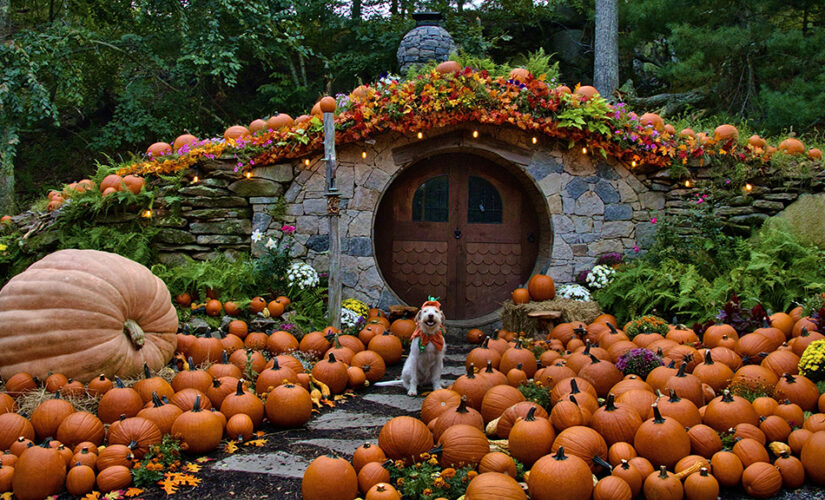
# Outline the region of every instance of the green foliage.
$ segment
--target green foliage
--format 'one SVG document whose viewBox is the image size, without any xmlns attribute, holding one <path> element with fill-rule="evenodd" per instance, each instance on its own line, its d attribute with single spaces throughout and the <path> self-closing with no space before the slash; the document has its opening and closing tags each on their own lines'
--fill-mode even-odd
<svg viewBox="0 0 825 500">
<path fill-rule="evenodd" d="M 559 61 L 552 62 L 555 54 L 546 54 L 542 46 L 538 50 L 530 52 L 526 56 L 522 55 L 515 58 L 510 64 L 514 67 L 523 67 L 528 70 L 531 74 L 537 77 L 541 75 L 545 75 L 545 80 L 551 85 L 559 81 Z"/>
<path fill-rule="evenodd" d="M 527 401 L 531 401 L 543 407 L 549 413 L 552 406 L 550 398 L 550 392 L 547 387 L 545 387 L 535 381 L 531 381 L 526 384 L 523 384 L 518 387 L 519 391 L 524 395 Z"/>
<path fill-rule="evenodd" d="M 154 259 L 155 254 L 152 244 L 152 239 L 157 232 L 156 228 L 149 226 L 137 231 L 130 225 L 111 224 L 85 227 L 81 226 L 68 226 L 58 231 L 58 249 L 91 249 L 115 253 L 145 265 L 149 265 Z"/>
<path fill-rule="evenodd" d="M 164 281 L 173 296 L 184 292 L 195 293 L 202 297 L 207 289 L 217 290 L 220 301 L 233 300 L 249 297 L 256 295 L 258 288 L 252 262 L 245 258 L 238 258 L 231 260 L 225 256 L 220 256 L 216 258 L 204 261 L 197 261 L 187 257 L 184 264 L 173 266 L 169 266 L 162 264 L 156 264 L 151 267 L 152 272 Z"/>
<path fill-rule="evenodd" d="M 290 319 L 295 324 L 297 331 L 293 332 L 299 338 L 305 334 L 314 331 L 320 331 L 330 323 L 326 316 L 327 310 L 326 306 L 327 292 L 327 287 L 322 279 L 322 284 L 319 286 L 302 290 L 296 290 L 289 296 L 292 301 L 291 307 L 294 312 Z"/>
<path fill-rule="evenodd" d="M 155 486 L 164 476 L 170 466 L 181 460 L 181 442 L 168 434 L 163 437 L 162 443 L 150 447 L 148 453 L 144 456 L 139 465 L 132 469 L 132 477 L 135 486 L 139 488 L 146 488 Z"/>
<path fill-rule="evenodd" d="M 803 243 L 792 234 L 774 225 L 768 225 L 749 239 L 701 234 L 703 222 L 699 221 L 684 237 L 671 231 L 672 226 L 662 225 L 657 233 L 657 242 L 645 256 L 623 265 L 609 286 L 595 292 L 595 296 L 602 307 L 616 312 L 621 322 L 632 316 L 654 312 L 667 318 L 677 316 L 682 323 L 710 320 L 735 291 L 747 308 L 762 303 L 767 310 L 784 311 L 798 301 L 825 290 L 825 268 L 821 264 L 825 256 L 823 250 Z M 691 247 L 690 241 L 708 243 L 709 251 Z M 719 243 L 718 248 L 710 245 L 714 242 Z"/>
<path fill-rule="evenodd" d="M 413 498 L 423 500 L 432 500 L 439 497 L 444 497 L 454 500 L 463 495 L 470 479 L 477 474 L 471 466 L 467 466 L 456 469 L 450 468 L 441 468 L 436 457 L 431 457 L 428 453 L 419 458 L 420 462 L 409 466 L 404 466 L 402 461 L 396 461 L 386 466 L 390 473 L 390 482 L 404 498 Z"/>
</svg>

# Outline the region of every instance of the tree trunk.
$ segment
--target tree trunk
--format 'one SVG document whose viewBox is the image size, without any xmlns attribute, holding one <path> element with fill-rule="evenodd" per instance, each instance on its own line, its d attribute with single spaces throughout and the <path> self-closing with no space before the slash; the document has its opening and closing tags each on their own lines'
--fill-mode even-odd
<svg viewBox="0 0 825 500">
<path fill-rule="evenodd" d="M 355 21 L 360 21 L 362 13 L 362 0 L 353 0 L 351 10 L 351 19 Z"/>
<path fill-rule="evenodd" d="M 603 97 L 609 99 L 619 83 L 618 66 L 618 9 L 617 0 L 595 0 L 595 46 L 594 69 L 594 85 Z"/>
<path fill-rule="evenodd" d="M 8 29 L 10 25 L 10 21 L 9 16 L 10 7 L 9 0 L 0 0 L 0 43 L 4 42 L 8 34 Z"/>
<path fill-rule="evenodd" d="M 14 129 L 9 126 L 5 126 L 0 134 L 0 215 L 12 214 L 16 214 L 15 190 L 14 167 L 14 158 L 18 139 Z"/>
</svg>

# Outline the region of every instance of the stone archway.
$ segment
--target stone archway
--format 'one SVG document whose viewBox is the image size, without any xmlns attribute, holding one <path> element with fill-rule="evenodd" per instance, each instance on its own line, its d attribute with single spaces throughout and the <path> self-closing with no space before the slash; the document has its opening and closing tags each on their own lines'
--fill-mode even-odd
<svg viewBox="0 0 825 500">
<path fill-rule="evenodd" d="M 548 219 L 532 200 L 540 196 L 535 186 L 529 185 L 504 165 L 471 151 L 444 152 L 415 161 L 395 177 L 384 193 L 375 216 L 375 251 L 379 269 L 394 294 L 408 304 L 422 303 L 429 296 L 439 296 L 447 315 L 453 322 L 463 320 L 477 321 L 497 311 L 512 290 L 525 282 L 537 266 L 540 245 L 547 227 L 539 223 Z"/>
</svg>

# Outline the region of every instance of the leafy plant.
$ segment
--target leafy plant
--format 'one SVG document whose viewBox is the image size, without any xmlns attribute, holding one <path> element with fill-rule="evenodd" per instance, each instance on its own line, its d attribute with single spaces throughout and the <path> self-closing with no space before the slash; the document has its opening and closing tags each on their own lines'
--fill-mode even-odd
<svg viewBox="0 0 825 500">
<path fill-rule="evenodd" d="M 170 266 L 162 264 L 156 264 L 151 267 L 152 272 L 166 283 L 172 295 L 188 292 L 203 296 L 207 289 L 217 290 L 221 301 L 244 298 L 254 296 L 260 287 L 252 264 L 248 258 L 240 257 L 232 260 L 225 256 L 221 256 L 207 261 L 199 261 L 186 257 L 184 265 Z"/>
<path fill-rule="evenodd" d="M 532 381 L 521 385 L 517 388 L 525 397 L 527 401 L 532 401 L 546 409 L 549 412 L 552 406 L 550 398 L 550 394 L 548 388 L 535 381 Z"/>
<path fill-rule="evenodd" d="M 438 463 L 438 458 L 426 453 L 421 455 L 420 462 L 407 466 L 400 459 L 390 463 L 386 466 L 390 473 L 390 481 L 404 498 L 414 498 L 424 500 L 430 500 L 440 497 L 444 497 L 454 500 L 463 495 L 470 480 L 478 474 L 470 465 L 460 468 L 442 468 Z"/>
<path fill-rule="evenodd" d="M 162 442 L 151 447 L 139 464 L 135 465 L 132 470 L 132 475 L 135 486 L 142 488 L 150 487 L 154 486 L 163 479 L 165 472 L 171 468 L 175 468 L 179 467 L 181 462 L 181 442 L 168 434 L 163 437 Z"/>
</svg>

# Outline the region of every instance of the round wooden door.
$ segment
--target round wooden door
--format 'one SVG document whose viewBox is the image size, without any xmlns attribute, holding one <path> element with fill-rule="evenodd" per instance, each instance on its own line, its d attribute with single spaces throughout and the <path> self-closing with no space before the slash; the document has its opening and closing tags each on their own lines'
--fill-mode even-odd
<svg viewBox="0 0 825 500">
<path fill-rule="evenodd" d="M 517 180 L 501 166 L 485 158 L 469 154 L 451 153 L 427 159 L 407 169 L 390 187 L 381 202 L 376 219 L 375 239 L 379 265 L 390 286 L 400 298 L 410 305 L 419 305 L 432 296 L 440 300 L 448 319 L 467 319 L 480 317 L 498 309 L 516 287 L 527 280 L 536 261 L 539 237 L 536 213 L 522 195 L 522 189 Z"/>
</svg>

